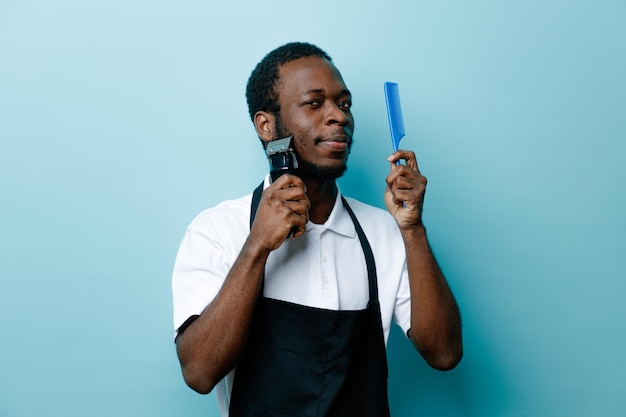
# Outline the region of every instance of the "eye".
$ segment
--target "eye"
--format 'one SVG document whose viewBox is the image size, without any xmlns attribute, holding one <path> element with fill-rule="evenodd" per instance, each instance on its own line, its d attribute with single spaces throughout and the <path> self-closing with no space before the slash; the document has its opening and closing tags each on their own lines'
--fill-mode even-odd
<svg viewBox="0 0 626 417">
<path fill-rule="evenodd" d="M 320 107 L 321 105 L 321 101 L 319 100 L 311 100 L 305 103 L 305 104 L 312 107 Z"/>
<path fill-rule="evenodd" d="M 351 101 L 347 100 L 343 101 L 341 101 L 338 106 L 345 110 L 349 110 L 350 109 L 352 105 Z"/>
</svg>

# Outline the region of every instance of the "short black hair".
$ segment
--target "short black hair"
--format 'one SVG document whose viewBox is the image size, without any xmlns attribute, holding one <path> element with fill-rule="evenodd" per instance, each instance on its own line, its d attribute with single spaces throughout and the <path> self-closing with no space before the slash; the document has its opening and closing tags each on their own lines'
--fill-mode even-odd
<svg viewBox="0 0 626 417">
<path fill-rule="evenodd" d="M 294 60 L 311 56 L 315 56 L 320 57 L 332 62 L 331 58 L 325 51 L 314 45 L 303 42 L 292 42 L 279 47 L 268 53 L 256 66 L 249 77 L 246 90 L 246 95 L 250 119 L 254 122 L 254 115 L 259 111 L 266 111 L 276 115 L 280 112 L 280 106 L 278 100 L 278 93 L 276 90 L 276 85 L 279 78 L 279 67 Z"/>
</svg>

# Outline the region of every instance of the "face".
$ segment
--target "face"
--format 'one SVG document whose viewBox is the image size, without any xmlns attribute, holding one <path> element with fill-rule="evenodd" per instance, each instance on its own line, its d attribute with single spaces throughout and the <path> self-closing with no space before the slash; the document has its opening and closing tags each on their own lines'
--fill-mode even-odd
<svg viewBox="0 0 626 417">
<path fill-rule="evenodd" d="M 280 112 L 276 120 L 276 138 L 293 135 L 293 145 L 300 167 L 297 174 L 304 178 L 323 179 L 336 179 L 345 172 L 347 160 L 351 148 L 354 122 L 351 112 L 351 95 L 336 67 L 321 57 L 306 57 L 284 64 L 279 71 L 280 77 L 278 85 Z"/>
</svg>

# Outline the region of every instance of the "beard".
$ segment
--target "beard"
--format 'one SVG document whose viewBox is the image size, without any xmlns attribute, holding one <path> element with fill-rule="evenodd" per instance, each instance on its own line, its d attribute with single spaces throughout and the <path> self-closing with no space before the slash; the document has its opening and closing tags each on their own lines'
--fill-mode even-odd
<svg viewBox="0 0 626 417">
<path fill-rule="evenodd" d="M 329 180 L 335 180 L 343 176 L 347 169 L 347 158 L 340 166 L 326 165 L 319 165 L 303 159 L 301 157 L 294 149 L 297 158 L 298 166 L 295 171 L 296 175 L 304 179 Z M 275 113 L 275 123 L 277 135 L 277 138 L 281 138 L 293 135 L 282 125 L 280 115 L 279 113 Z M 320 137 L 319 140 L 323 140 Z M 353 143 L 351 139 L 351 145 Z M 348 152 L 349 155 L 350 150 Z"/>
<path fill-rule="evenodd" d="M 339 178 L 347 171 L 347 165 L 345 162 L 339 166 L 330 166 L 318 165 L 308 161 L 299 159 L 298 162 L 298 167 L 296 170 L 296 174 L 302 178 L 308 178 L 320 180 L 334 180 Z"/>
</svg>

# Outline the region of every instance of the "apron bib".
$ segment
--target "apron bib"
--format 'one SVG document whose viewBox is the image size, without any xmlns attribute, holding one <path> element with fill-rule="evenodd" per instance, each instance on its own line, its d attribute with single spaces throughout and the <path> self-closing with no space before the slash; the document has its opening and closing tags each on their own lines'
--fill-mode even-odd
<svg viewBox="0 0 626 417">
<path fill-rule="evenodd" d="M 339 311 L 310 307 L 264 297 L 261 288 L 245 350 L 237 365 L 231 397 L 229 417 L 388 417 L 387 377 L 388 373 L 374 260 L 370 245 L 353 212 L 342 196 L 342 202 L 353 222 L 365 255 L 369 287 L 369 301 L 365 310 Z M 251 225 L 264 187 L 262 183 L 253 194 L 250 221 Z"/>
</svg>

